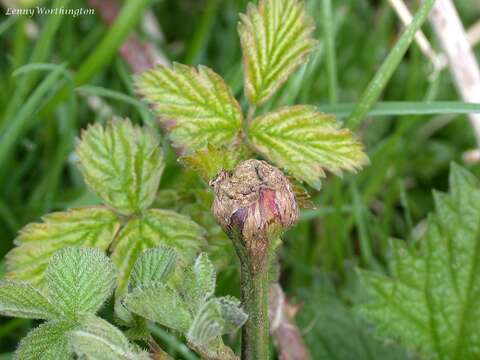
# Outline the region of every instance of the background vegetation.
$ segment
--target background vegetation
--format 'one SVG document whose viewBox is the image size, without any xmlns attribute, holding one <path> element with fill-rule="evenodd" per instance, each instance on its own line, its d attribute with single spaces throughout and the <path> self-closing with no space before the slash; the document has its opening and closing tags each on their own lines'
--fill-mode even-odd
<svg viewBox="0 0 480 360">
<path fill-rule="evenodd" d="M 135 31 L 139 39 L 149 42 L 167 59 L 188 64 L 202 63 L 216 70 L 234 90 L 236 96 L 242 97 L 241 53 L 236 29 L 239 12 L 245 11 L 247 0 L 142 0 L 122 4 L 127 7 L 113 27 L 106 24 L 100 14 L 83 16 L 12 16 L 0 15 L 0 259 L 11 249 L 18 229 L 46 213 L 75 206 L 100 203 L 82 181 L 72 153 L 75 139 L 88 123 L 104 123 L 113 115 L 128 117 L 138 123 L 155 124 L 154 116 L 147 107 L 136 100 L 131 77 L 132 69 L 117 51 L 129 32 Z M 281 254 L 281 282 L 291 303 L 300 305 L 296 320 L 315 359 L 406 359 L 415 357 L 394 344 L 377 340 L 371 327 L 362 321 L 353 309 L 366 295 L 354 270 L 355 266 L 380 272 L 388 272 L 386 264 L 390 256 L 389 237 L 401 238 L 414 244 L 425 225 L 426 214 L 433 209 L 432 189 L 447 190 L 450 161 L 462 163 L 464 153 L 477 145 L 466 115 L 402 115 L 419 107 L 428 108 L 428 101 L 459 100 L 448 71 L 432 76 L 432 65 L 413 44 L 382 94 L 382 101 L 410 101 L 418 104 L 392 106 L 387 114 L 368 117 L 356 131 L 366 147 L 371 163 L 357 175 L 345 175 L 342 179 L 331 177 L 324 182 L 322 191 L 311 192 L 316 209 L 303 210 L 298 226 L 288 232 Z M 321 43 L 307 65 L 301 68 L 266 107 L 299 103 L 315 104 L 344 118 L 352 108 L 334 106 L 335 102 L 348 103 L 357 101 L 399 36 L 401 24 L 386 0 L 332 0 L 332 17 L 325 16 L 322 0 L 306 0 L 308 12 L 316 22 L 316 37 Z M 210 193 L 198 177 L 178 164 L 166 141 L 167 163 L 157 200 L 158 207 L 176 209 L 191 216 L 208 229 L 209 251 L 219 270 L 217 293 L 238 295 L 238 276 L 231 246 L 209 215 Z M 18 342 L 35 324 L 27 320 L 2 318 L 0 324 L 0 358 L 8 358 Z M 179 358 L 194 359 L 194 355 L 170 334 L 158 328 L 157 335 L 160 343 Z M 470 0 L 456 0 L 456 4 L 465 26 L 472 25 L 480 16 L 480 3 Z M 45 7 L 89 8 L 89 2 L 78 0 L 54 0 L 41 3 Z M 154 36 L 142 26 L 146 12 L 156 20 L 163 34 Z M 325 33 L 334 34 L 334 47 L 325 41 Z M 479 163 L 467 165 L 478 177 Z M 430 112 L 443 112 L 439 105 L 431 105 Z M 425 30 L 433 45 L 436 41 L 426 25 Z"/>
</svg>

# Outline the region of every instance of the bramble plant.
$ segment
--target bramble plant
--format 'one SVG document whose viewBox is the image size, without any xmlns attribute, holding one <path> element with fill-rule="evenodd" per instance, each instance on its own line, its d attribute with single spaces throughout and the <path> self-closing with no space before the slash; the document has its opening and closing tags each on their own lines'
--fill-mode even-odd
<svg viewBox="0 0 480 360">
<path fill-rule="evenodd" d="M 343 170 L 356 171 L 368 162 L 361 143 L 331 115 L 318 112 L 314 106 L 304 105 L 287 106 L 266 112 L 262 108 L 315 48 L 312 19 L 306 14 L 303 3 L 296 0 L 261 0 L 257 6 L 250 3 L 238 26 L 243 56 L 244 86 L 248 109 L 244 112 L 223 79 L 212 70 L 204 66 L 196 68 L 180 64 L 161 66 L 143 73 L 135 79 L 137 91 L 154 107 L 165 132 L 183 163 L 196 171 L 214 190 L 213 215 L 233 244 L 241 264 L 241 303 L 230 297 L 215 297 L 215 269 L 205 253 L 198 256 L 193 266 L 189 266 L 204 244 L 202 228 L 187 217 L 172 211 L 152 208 L 164 167 L 161 141 L 153 128 L 135 126 L 128 120 L 114 119 L 106 124 L 89 126 L 82 134 L 76 146 L 79 167 L 86 184 L 102 201 L 104 205 L 72 209 L 44 216 L 42 223 L 25 226 L 16 240 L 17 247 L 7 255 L 8 277 L 30 283 L 39 288 L 56 286 L 66 291 L 61 297 L 75 305 L 79 292 L 73 291 L 59 274 L 52 278 L 48 269 L 66 246 L 95 247 L 108 252 L 117 273 L 115 288 L 115 315 L 132 339 L 148 342 L 154 358 L 170 358 L 150 337 L 149 322 L 155 322 L 180 334 L 191 348 L 205 359 L 236 359 L 234 352 L 222 342 L 222 335 L 242 328 L 242 360 L 269 359 L 268 286 L 281 234 L 295 223 L 299 214 L 299 200 L 303 188 L 291 182 L 287 175 L 318 190 L 327 171 L 340 175 Z M 45 353 L 44 358 L 70 357 L 71 350 L 88 358 L 115 358 L 135 359 L 146 355 L 134 351 L 120 331 L 104 321 L 77 312 L 73 307 L 73 319 L 68 328 L 51 330 L 57 335 L 49 339 L 58 353 Z M 34 354 L 38 349 L 26 339 L 19 348 Z M 80 276 L 83 268 L 77 265 Z"/>
<path fill-rule="evenodd" d="M 344 170 L 356 170 L 368 162 L 362 144 L 354 139 L 350 130 L 342 129 L 334 117 L 317 111 L 313 106 L 301 105 L 284 107 L 256 116 L 257 108 L 268 101 L 294 70 L 304 63 L 307 55 L 315 49 L 316 41 L 312 38 L 313 22 L 306 13 L 302 2 L 282 0 L 261 0 L 258 5 L 248 4 L 247 14 L 242 14 L 238 28 L 243 54 L 244 86 L 248 107 L 245 115 L 223 79 L 211 69 L 200 65 L 198 69 L 177 63 L 171 68 L 164 66 L 145 72 L 135 80 L 138 91 L 154 108 L 173 145 L 186 164 L 191 166 L 210 182 L 215 192 L 213 212 L 217 221 L 232 240 L 241 264 L 241 299 L 249 318 L 242 332 L 242 360 L 267 359 L 269 350 L 268 315 L 268 271 L 275 258 L 275 251 L 280 244 L 279 235 L 297 220 L 298 209 L 292 187 L 282 173 L 264 162 L 254 160 L 242 161 L 253 156 L 262 156 L 297 179 L 319 190 L 326 169 L 339 175 Z"/>
<path fill-rule="evenodd" d="M 464 35 L 474 33 L 480 14 L 480 3 L 469 0 L 435 0 L 411 1 L 412 20 L 403 27 L 394 1 L 320 0 L 161 0 L 0 0 L 0 247 L 0 360 L 148 360 L 480 360 L 480 245 L 480 133 L 475 121 L 480 104 L 461 101 L 479 76 L 458 77 L 470 68 L 475 76 L 475 58 L 480 52 Z"/>
</svg>

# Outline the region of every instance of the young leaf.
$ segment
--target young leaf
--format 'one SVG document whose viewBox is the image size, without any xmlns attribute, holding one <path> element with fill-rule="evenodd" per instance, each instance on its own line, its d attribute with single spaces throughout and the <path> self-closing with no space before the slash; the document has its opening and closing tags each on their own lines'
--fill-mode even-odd
<svg viewBox="0 0 480 360">
<path fill-rule="evenodd" d="M 52 304 L 68 318 L 76 320 L 80 314 L 96 312 L 110 295 L 112 294 L 115 282 L 115 275 L 113 266 L 110 260 L 104 253 L 97 249 L 93 248 L 86 249 L 69 247 L 58 251 L 52 258 L 45 273 L 48 296 Z"/>
<path fill-rule="evenodd" d="M 341 129 L 339 124 L 333 116 L 317 112 L 312 106 L 294 106 L 284 107 L 272 112 L 254 119 L 249 130 L 249 139 L 259 152 L 275 164 L 281 167 L 298 179 L 318 189 L 321 185 L 320 178 L 325 176 L 325 169 L 338 174 L 343 170 L 356 171 L 369 160 L 363 151 L 362 143 L 354 139 L 353 133 L 346 129 Z"/>
<path fill-rule="evenodd" d="M 116 214 L 104 207 L 98 206 L 73 209 L 63 212 L 56 212 L 43 217 L 43 223 L 33 223 L 24 227 L 15 241 L 18 246 L 11 250 L 7 256 L 8 277 L 19 280 L 26 280 L 37 285 L 43 278 L 43 273 L 52 255 L 58 250 L 66 246 L 96 247 L 102 250 L 107 249 L 119 227 L 119 223 Z"/>
<path fill-rule="evenodd" d="M 202 306 L 196 315 L 190 328 L 187 334 L 188 341 L 197 347 L 208 347 L 208 345 L 211 341 L 225 333 L 225 324 L 218 301 L 215 299 L 211 299 Z"/>
<path fill-rule="evenodd" d="M 224 333 L 232 333 L 240 328 L 248 319 L 248 315 L 244 312 L 242 308 L 239 300 L 235 298 L 230 296 L 223 297 L 217 298 L 218 303 L 220 307 L 221 314 L 224 321 Z"/>
<path fill-rule="evenodd" d="M 141 316 L 149 320 L 154 321 L 164 326 L 186 333 L 191 325 L 192 319 L 187 307 L 176 290 L 166 284 L 154 283 L 143 288 L 136 288 L 124 298 L 124 304 L 128 310 Z"/>
<path fill-rule="evenodd" d="M 83 355 L 90 359 L 101 360 L 145 360 L 150 359 L 147 353 L 137 352 L 134 350 L 124 334 L 119 329 L 102 319 L 92 315 L 83 319 L 80 326 L 68 333 L 68 337 L 77 355 Z"/>
<path fill-rule="evenodd" d="M 65 333 L 73 328 L 74 325 L 70 322 L 61 320 L 56 320 L 42 324 L 28 333 L 27 336 L 22 339 L 16 352 L 15 353 L 14 359 L 19 360 L 73 360 L 73 355 L 70 349 L 67 337 L 66 337 Z"/>
<path fill-rule="evenodd" d="M 312 19 L 306 15 L 303 2 L 296 0 L 260 0 L 257 6 L 249 3 L 246 14 L 241 14 L 241 21 L 238 27 L 243 55 L 245 93 L 251 105 L 256 106 L 263 104 L 287 79 L 294 70 L 305 61 L 305 56 L 314 49 L 316 42 L 311 36 L 314 28 Z"/>
<path fill-rule="evenodd" d="M 144 73 L 136 79 L 136 87 L 149 103 L 153 105 L 165 129 L 170 133 L 170 137 L 174 145 L 182 153 L 186 150 L 196 150 L 204 147 L 209 143 L 215 146 L 219 146 L 230 143 L 237 135 L 241 127 L 242 117 L 241 108 L 222 78 L 210 69 L 204 66 L 199 66 L 197 70 L 192 67 L 175 63 L 172 69 L 165 66 L 160 66 Z"/>
<path fill-rule="evenodd" d="M 186 270 L 183 282 L 184 296 L 187 300 L 187 302 L 193 313 L 196 313 L 205 302 L 215 293 L 216 274 L 214 266 L 208 257 L 206 253 L 202 253 L 197 258 L 191 270 Z"/>
<path fill-rule="evenodd" d="M 209 144 L 206 148 L 196 151 L 190 155 L 185 156 L 178 159 L 186 166 L 191 168 L 197 172 L 203 180 L 205 180 L 207 183 L 218 175 L 221 170 L 230 170 L 235 167 L 242 157 L 243 153 L 243 148 L 233 150 L 225 147 L 219 148 Z"/>
<path fill-rule="evenodd" d="M 185 259 L 192 259 L 202 241 L 203 229 L 186 217 L 172 211 L 153 209 L 144 212 L 142 216 L 131 220 L 125 225 L 119 233 L 116 239 L 113 250 L 112 259 L 118 270 L 118 287 L 117 292 L 121 293 L 125 290 L 133 267 L 138 256 L 145 250 L 149 248 L 165 245 L 177 250 L 180 255 Z"/>
<path fill-rule="evenodd" d="M 146 251 L 139 256 L 136 261 L 132 271 L 129 284 L 133 288 L 147 286 L 153 282 L 163 282 L 173 270 L 177 260 L 177 254 L 173 249 L 166 246 L 161 246 Z"/>
<path fill-rule="evenodd" d="M 51 305 L 46 297 L 28 283 L 24 283 L 12 281 L 0 281 L 0 315 L 33 319 L 53 319 L 57 314 L 55 307 Z"/>
<path fill-rule="evenodd" d="M 429 218 L 426 233 L 420 242 L 421 250 L 413 249 L 395 242 L 392 268 L 393 278 L 368 272 L 362 273 L 367 285 L 373 296 L 372 302 L 363 306 L 362 313 L 377 325 L 380 333 L 400 339 L 406 347 L 419 349 L 428 359 L 472 360 L 480 358 L 480 339 L 477 335 L 480 330 L 480 279 L 478 275 L 480 263 L 480 182 L 467 171 L 453 164 L 451 171 L 449 194 L 435 194 L 436 212 Z"/>
<path fill-rule="evenodd" d="M 123 214 L 130 214 L 143 211 L 151 205 L 155 197 L 164 166 L 162 149 L 156 130 L 134 126 L 129 120 L 113 119 L 104 128 L 99 124 L 91 125 L 82 134 L 81 138 L 76 147 L 76 153 L 79 158 L 79 167 L 88 186 L 101 197 L 106 204 Z"/>
</svg>

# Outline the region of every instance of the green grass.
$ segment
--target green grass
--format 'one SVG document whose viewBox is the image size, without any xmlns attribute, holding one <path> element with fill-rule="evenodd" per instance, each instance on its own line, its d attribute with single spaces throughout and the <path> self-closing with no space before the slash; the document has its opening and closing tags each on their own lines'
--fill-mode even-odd
<svg viewBox="0 0 480 360">
<path fill-rule="evenodd" d="M 330 0 L 306 0 L 308 11 L 316 21 L 319 46 L 311 58 L 260 111 L 279 105 L 302 103 L 314 104 L 322 111 L 334 114 L 357 132 L 364 143 L 370 159 L 370 165 L 357 174 L 337 178 L 329 175 L 320 192 L 310 191 L 317 209 L 304 210 L 298 225 L 287 233 L 281 253 L 282 283 L 290 299 L 307 304 L 299 312 L 298 323 L 310 345 L 320 342 L 313 353 L 315 359 L 379 359 L 385 354 L 395 354 L 395 359 L 407 359 L 405 351 L 377 341 L 368 327 L 353 315 L 352 306 L 366 296 L 353 271 L 355 265 L 387 273 L 385 264 L 390 255 L 389 237 L 397 237 L 416 242 L 415 233 L 433 207 L 431 189 L 445 190 L 450 161 L 462 162 L 462 153 L 477 146 L 467 118 L 468 113 L 480 112 L 480 104 L 465 104 L 460 101 L 447 70 L 431 81 L 432 66 L 412 42 L 412 31 L 401 37 L 399 22 L 386 1 Z M 75 138 L 88 123 L 106 121 L 105 114 L 90 105 L 88 97 L 98 97 L 113 110 L 114 115 L 129 117 L 135 122 L 155 125 L 155 119 L 148 107 L 135 96 L 129 67 L 116 51 L 132 29 L 143 39 L 149 40 L 139 23 L 142 12 L 150 8 L 163 32 L 163 39 L 156 39 L 154 45 L 171 60 L 210 66 L 224 77 L 244 105 L 239 42 L 236 30 L 239 12 L 246 8 L 246 0 L 153 0 L 149 1 L 126 1 L 121 15 L 112 27 L 107 27 L 98 16 L 77 17 L 57 16 L 22 18 L 0 15 L 0 198 L 0 257 L 12 248 L 15 235 L 21 227 L 48 212 L 76 205 L 97 203 L 98 199 L 87 191 L 76 168 L 72 152 Z M 169 205 L 200 218 L 207 216 L 208 196 L 195 190 L 205 186 L 180 166 L 166 143 L 167 165 L 161 186 L 162 194 L 177 192 L 183 201 L 170 201 Z M 10 354 L 18 341 L 32 326 L 31 322 L 0 318 L 0 354 Z M 195 359 L 175 336 L 156 327 L 153 332 L 161 344 L 178 358 Z M 480 16 L 480 7 L 469 0 L 455 1 L 465 25 L 472 25 Z M 236 274 L 220 269 L 218 292 L 238 294 Z M 44 6 L 88 7 L 86 2 L 79 0 L 44 1 Z M 24 29 L 28 21 L 34 21 L 39 31 L 36 39 L 31 39 Z M 420 26 L 432 1 L 427 0 L 412 29 Z M 213 255 L 231 257 L 231 249 L 226 246 Z M 480 164 L 469 165 L 470 170 L 480 176 Z M 330 314 L 335 315 L 335 326 L 329 328 Z M 423 26 L 429 38 L 434 39 L 428 26 Z M 322 309 L 316 317 L 315 306 Z M 349 352 L 335 350 L 348 347 Z"/>
</svg>

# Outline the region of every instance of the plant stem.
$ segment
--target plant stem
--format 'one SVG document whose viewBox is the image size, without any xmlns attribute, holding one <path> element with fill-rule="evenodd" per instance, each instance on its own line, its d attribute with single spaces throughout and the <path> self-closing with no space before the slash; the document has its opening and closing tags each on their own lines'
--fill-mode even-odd
<svg viewBox="0 0 480 360">
<path fill-rule="evenodd" d="M 243 307 L 249 317 L 242 329 L 242 349 L 241 360 L 268 360 L 269 356 L 269 331 L 268 308 L 268 265 L 256 272 L 253 272 L 249 264 L 243 263 L 241 267 L 241 295 Z"/>
<path fill-rule="evenodd" d="M 414 39 L 415 35 L 427 18 L 436 0 L 425 0 L 421 5 L 410 24 L 405 30 L 394 47 L 390 52 L 378 71 L 370 82 L 357 105 L 350 116 L 347 120 L 347 126 L 352 129 L 356 129 L 360 124 L 369 111 L 378 99 L 381 93 L 393 74 Z"/>
</svg>

